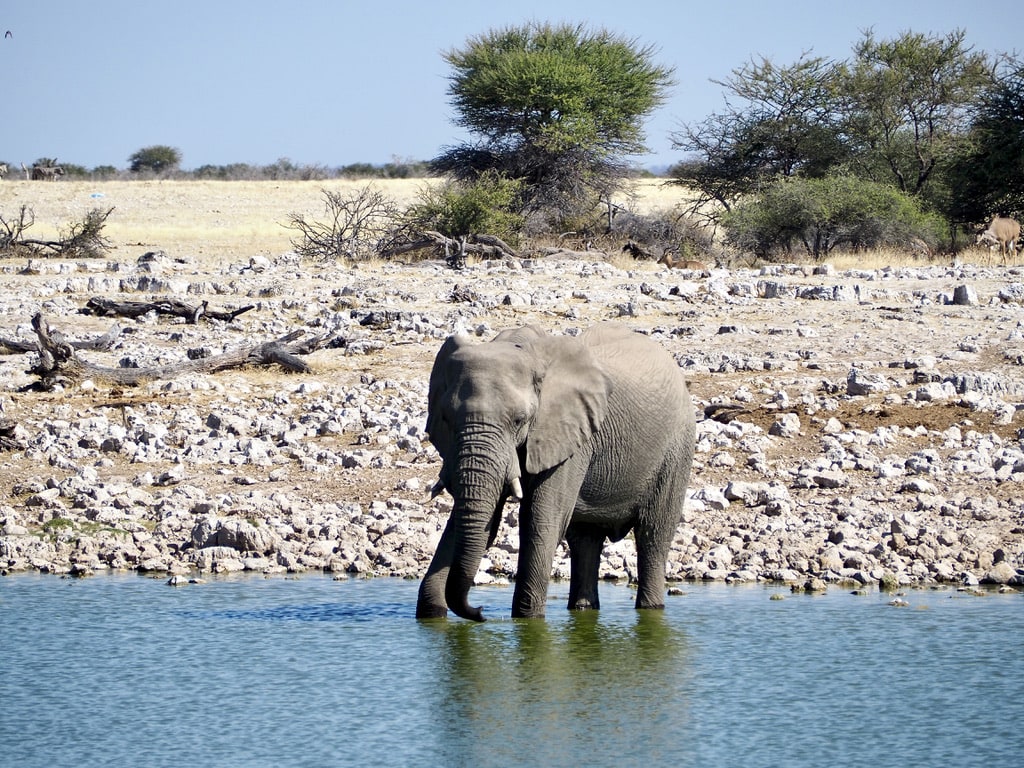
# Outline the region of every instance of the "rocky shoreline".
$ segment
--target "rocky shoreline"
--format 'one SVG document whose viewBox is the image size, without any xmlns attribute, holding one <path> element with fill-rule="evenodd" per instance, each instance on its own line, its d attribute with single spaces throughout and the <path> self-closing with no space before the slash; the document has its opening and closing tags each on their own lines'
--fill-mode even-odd
<svg viewBox="0 0 1024 768">
<path fill-rule="evenodd" d="M 54 392 L 31 391 L 33 353 L 0 355 L 0 419 L 14 425 L 0 454 L 0 573 L 37 572 L 83 576 L 110 569 L 173 576 L 231 572 L 286 573 L 307 571 L 416 578 L 424 572 L 450 508 L 449 497 L 428 498 L 440 461 L 423 433 L 429 365 L 445 336 L 459 329 L 486 339 L 502 328 L 532 323 L 566 334 L 610 318 L 648 334 L 672 352 L 688 376 L 698 415 L 698 446 L 690 494 L 668 563 L 669 580 L 780 581 L 799 585 L 1024 584 L 1024 269 L 962 265 L 853 270 L 787 265 L 696 273 L 639 263 L 547 259 L 482 262 L 457 272 L 438 264 L 310 265 L 286 254 L 205 268 L 189 260 L 150 255 L 131 262 L 0 262 L 0 339 L 31 340 L 30 318 L 38 311 L 73 340 L 105 333 L 114 320 L 79 314 L 89 298 L 186 297 L 221 307 L 256 306 L 228 323 L 169 321 L 153 313 L 127 321 L 110 351 L 80 353 L 100 366 L 146 366 L 229 349 L 294 331 L 331 335 L 331 345 L 311 355 L 309 375 L 252 367 L 212 374 L 189 374 L 128 389 L 86 379 Z M 501 533 L 482 564 L 479 582 L 515 578 L 517 506 L 508 505 Z M 632 579 L 636 556 L 629 538 L 606 548 L 601 575 L 610 580 Z M 568 577 L 567 553 L 560 549 L 553 575 Z"/>
</svg>

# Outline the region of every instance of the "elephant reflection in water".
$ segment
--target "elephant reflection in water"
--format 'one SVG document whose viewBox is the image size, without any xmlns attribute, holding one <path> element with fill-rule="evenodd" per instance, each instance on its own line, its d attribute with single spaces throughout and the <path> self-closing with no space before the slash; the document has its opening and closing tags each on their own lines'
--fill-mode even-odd
<svg viewBox="0 0 1024 768">
<path fill-rule="evenodd" d="M 456 764 L 513 765 L 528 753 L 533 765 L 608 765 L 608 755 L 597 756 L 586 751 L 630 744 L 645 755 L 645 764 L 660 765 L 659 758 L 678 754 L 690 716 L 686 703 L 690 677 L 688 643 L 685 632 L 671 625 L 663 612 L 640 611 L 633 621 L 610 623 L 597 612 L 570 612 L 565 622 L 503 621 L 489 623 L 486 628 L 463 623 L 426 624 L 436 633 L 437 686 L 440 706 L 436 714 L 446 732 L 439 737 Z"/>
</svg>

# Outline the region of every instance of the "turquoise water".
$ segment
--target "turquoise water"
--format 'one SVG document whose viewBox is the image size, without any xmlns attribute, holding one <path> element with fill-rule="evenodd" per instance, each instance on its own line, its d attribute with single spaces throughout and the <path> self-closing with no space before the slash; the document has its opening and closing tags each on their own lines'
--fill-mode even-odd
<svg viewBox="0 0 1024 768">
<path fill-rule="evenodd" d="M 0 579 L 0 767 L 141 766 L 865 766 L 1019 766 L 1024 758 L 1024 595 L 971 596 L 952 590 L 909 591 L 906 608 L 888 606 L 891 596 L 875 593 L 857 596 L 838 588 L 814 597 L 762 586 L 690 585 L 661 612 L 635 612 L 629 588 L 602 584 L 602 612 L 572 615 L 563 609 L 567 586 L 554 585 L 547 621 L 511 621 L 511 588 L 476 588 L 470 598 L 485 605 L 488 623 L 414 621 L 416 583 L 391 579 L 335 581 L 325 577 L 216 579 L 179 589 L 136 575 L 99 576 L 81 581 L 22 574 Z"/>
</svg>

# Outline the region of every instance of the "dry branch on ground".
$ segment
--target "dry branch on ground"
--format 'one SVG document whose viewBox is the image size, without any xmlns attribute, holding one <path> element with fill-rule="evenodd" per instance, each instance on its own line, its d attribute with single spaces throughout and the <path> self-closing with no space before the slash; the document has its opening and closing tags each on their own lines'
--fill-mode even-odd
<svg viewBox="0 0 1024 768">
<path fill-rule="evenodd" d="M 442 251 L 447 261 L 454 259 L 463 261 L 468 254 L 487 259 L 510 257 L 519 259 L 519 254 L 500 238 L 496 236 L 483 234 L 459 239 L 450 238 L 436 231 L 427 230 L 421 233 L 421 237 L 411 242 L 391 247 L 381 252 L 382 257 L 389 258 L 406 253 L 429 248 Z"/>
<path fill-rule="evenodd" d="M 132 301 L 115 301 L 96 296 L 89 299 L 82 312 L 99 316 L 116 316 L 136 318 L 151 312 L 184 318 L 189 324 L 196 324 L 201 318 L 207 318 L 230 322 L 240 315 L 254 308 L 256 305 L 249 305 L 233 310 L 211 310 L 206 300 L 196 307 L 175 299 L 162 299 L 148 302 Z"/>
<path fill-rule="evenodd" d="M 104 334 L 93 339 L 73 341 L 68 342 L 73 349 L 78 350 L 104 351 L 110 349 L 115 341 L 121 333 L 121 327 L 115 324 Z M 0 354 L 20 354 L 38 351 L 39 347 L 37 341 L 26 341 L 18 339 L 9 339 L 0 337 Z"/>
<path fill-rule="evenodd" d="M 260 365 L 276 364 L 292 371 L 306 373 L 311 369 L 299 356 L 308 354 L 326 345 L 331 337 L 321 336 L 299 341 L 304 332 L 297 330 L 275 340 L 261 343 L 216 355 L 187 360 L 164 366 L 129 368 L 113 368 L 96 365 L 78 357 L 73 346 L 66 341 L 58 330 L 52 329 L 40 312 L 32 318 L 32 325 L 38 336 L 39 363 L 30 371 L 40 377 L 39 386 L 45 389 L 87 379 L 100 380 L 122 385 L 135 385 L 150 381 L 168 379 L 190 372 L 210 373 L 251 364 Z"/>
</svg>

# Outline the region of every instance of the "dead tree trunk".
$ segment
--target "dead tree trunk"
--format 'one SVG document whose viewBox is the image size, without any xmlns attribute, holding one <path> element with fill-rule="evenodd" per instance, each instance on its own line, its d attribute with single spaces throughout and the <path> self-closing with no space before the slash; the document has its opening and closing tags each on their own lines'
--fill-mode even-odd
<svg viewBox="0 0 1024 768">
<path fill-rule="evenodd" d="M 139 368 L 111 368 L 95 365 L 76 356 L 74 348 L 64 340 L 59 331 L 51 328 L 41 314 L 33 316 L 32 325 L 37 334 L 40 359 L 38 365 L 29 371 L 40 377 L 40 386 L 45 389 L 86 379 L 100 380 L 122 385 L 136 385 L 150 381 L 173 378 L 184 373 L 195 372 L 209 373 L 250 364 L 262 365 L 277 364 L 289 370 L 304 373 L 309 372 L 310 367 L 297 356 L 308 354 L 326 345 L 330 337 L 325 336 L 299 341 L 304 331 L 294 331 L 279 339 L 225 353 L 163 366 Z"/>
<path fill-rule="evenodd" d="M 121 332 L 120 326 L 114 324 L 105 334 L 94 339 L 68 342 L 74 350 L 81 350 L 105 351 L 110 349 Z M 8 339 L 0 337 L 0 354 L 19 354 L 39 351 L 38 341 L 25 341 L 17 339 Z"/>
<path fill-rule="evenodd" d="M 195 324 L 203 317 L 230 322 L 238 316 L 254 308 L 256 305 L 248 305 L 235 310 L 224 311 L 210 309 L 207 300 L 195 307 L 175 299 L 163 299 L 150 302 L 128 301 L 117 302 L 99 297 L 94 297 L 88 300 L 83 312 L 103 316 L 112 315 L 133 318 L 139 317 L 152 311 L 161 314 L 182 317 L 190 324 Z"/>
<path fill-rule="evenodd" d="M 486 259 L 502 258 L 507 257 L 518 258 L 519 254 L 501 239 L 492 235 L 474 235 L 468 238 L 455 239 L 447 237 L 436 231 L 424 231 L 421 238 L 415 241 L 390 248 L 380 252 L 384 258 L 388 258 L 413 251 L 427 248 L 443 250 L 449 257 L 452 251 L 460 252 L 464 255 L 476 255 Z"/>
</svg>

